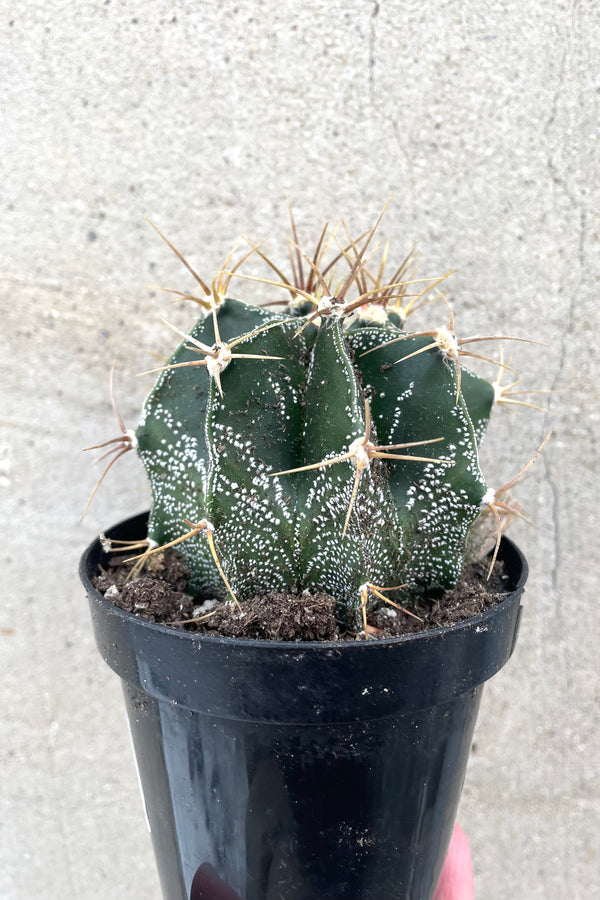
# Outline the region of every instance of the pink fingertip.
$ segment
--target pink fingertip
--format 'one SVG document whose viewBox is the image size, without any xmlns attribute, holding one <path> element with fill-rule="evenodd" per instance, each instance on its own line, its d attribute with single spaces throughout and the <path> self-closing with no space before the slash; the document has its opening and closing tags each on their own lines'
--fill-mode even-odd
<svg viewBox="0 0 600 900">
<path fill-rule="evenodd" d="M 470 849 L 466 835 L 457 823 L 454 828 L 448 851 L 444 861 L 437 886 L 432 900 L 474 900 L 474 887 L 472 863 Z"/>
</svg>

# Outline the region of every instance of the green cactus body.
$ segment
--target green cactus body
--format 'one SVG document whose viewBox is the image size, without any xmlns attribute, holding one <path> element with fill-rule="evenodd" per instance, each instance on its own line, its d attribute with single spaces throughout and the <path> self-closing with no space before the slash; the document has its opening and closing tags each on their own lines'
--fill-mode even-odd
<svg viewBox="0 0 600 900">
<path fill-rule="evenodd" d="M 249 335 L 235 346 L 235 353 L 279 358 L 233 358 L 220 374 L 221 389 L 187 339 L 180 344 L 147 399 L 137 433 L 138 451 L 148 472 L 154 497 L 148 536 L 162 546 L 190 530 L 183 521 L 209 520 L 213 527 L 216 551 L 238 600 L 271 590 L 323 590 L 337 598 L 337 617 L 348 627 L 358 627 L 362 584 L 385 586 L 406 585 L 397 595 L 405 604 L 424 589 L 453 587 L 460 575 L 467 531 L 479 514 L 486 489 L 476 453 L 493 403 L 493 387 L 465 369 L 457 400 L 457 369 L 436 347 L 402 360 L 431 342 L 430 338 L 402 333 L 395 315 L 382 325 L 349 323 L 342 315 L 323 316 L 317 326 L 296 313 L 281 315 L 228 298 L 218 307 L 217 320 L 221 339 L 226 342 Z M 196 534 L 178 545 L 192 570 L 191 590 L 197 594 L 227 594 L 203 534 Z M 216 341 L 212 315 L 198 322 L 189 337 L 210 347 Z M 376 449 L 436 439 L 437 443 L 376 453 Z M 393 454 L 427 457 L 430 461 L 390 458 Z M 358 457 L 364 467 L 357 476 Z"/>
</svg>

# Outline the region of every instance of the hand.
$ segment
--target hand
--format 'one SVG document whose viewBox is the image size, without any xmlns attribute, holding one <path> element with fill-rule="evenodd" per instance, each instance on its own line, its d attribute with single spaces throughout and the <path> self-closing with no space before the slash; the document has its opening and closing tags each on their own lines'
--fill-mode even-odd
<svg viewBox="0 0 600 900">
<path fill-rule="evenodd" d="M 474 887 L 472 866 L 470 850 L 467 838 L 460 826 L 456 823 L 450 844 L 440 875 L 434 895 L 433 900 L 474 900 Z"/>
</svg>

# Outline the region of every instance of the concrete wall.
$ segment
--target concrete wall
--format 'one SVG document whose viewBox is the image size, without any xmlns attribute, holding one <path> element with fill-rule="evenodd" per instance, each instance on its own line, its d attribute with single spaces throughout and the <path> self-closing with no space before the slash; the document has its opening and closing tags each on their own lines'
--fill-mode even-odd
<svg viewBox="0 0 600 900">
<path fill-rule="evenodd" d="M 208 279 L 240 234 L 281 239 L 287 232 L 285 196 L 291 197 L 302 232 L 311 242 L 323 222 L 343 215 L 356 232 L 370 226 L 390 192 L 396 192 L 383 226 L 399 256 L 421 235 L 425 272 L 457 268 L 450 285 L 459 333 L 522 333 L 544 341 L 544 346 L 518 345 L 515 360 L 527 386 L 553 389 L 551 413 L 499 414 L 483 454 L 492 485 L 499 485 L 519 471 L 552 423 L 554 437 L 518 495 L 535 528 L 519 523 L 512 530 L 530 558 L 531 576 L 520 643 L 512 662 L 486 690 L 460 816 L 472 843 L 478 897 L 490 900 L 586 900 L 600 892 L 598 758 L 598 436 L 598 119 L 600 94 L 597 3 L 582 2 L 369 2 L 330 0 L 201 3 L 130 0 L 28 1 L 0 4 L 2 411 L 0 490 L 2 498 L 1 721 L 0 898 L 157 899 L 159 892 L 129 749 L 119 686 L 96 652 L 75 566 L 81 549 L 99 529 L 149 504 L 144 477 L 132 456 L 114 469 L 83 526 L 78 518 L 96 477 L 80 449 L 115 432 L 107 391 L 109 364 L 116 359 L 118 396 L 125 421 L 133 424 L 148 382 L 133 376 L 147 366 L 147 350 L 164 353 L 174 342 L 157 318 L 167 313 L 183 326 L 193 318 L 192 307 L 174 308 L 146 282 L 191 289 L 190 278 L 142 218 L 151 217 Z"/>
</svg>

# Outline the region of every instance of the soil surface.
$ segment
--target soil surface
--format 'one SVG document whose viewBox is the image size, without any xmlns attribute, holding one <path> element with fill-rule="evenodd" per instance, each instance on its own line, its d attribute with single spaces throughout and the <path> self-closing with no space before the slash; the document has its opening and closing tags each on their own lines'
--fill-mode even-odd
<svg viewBox="0 0 600 900">
<path fill-rule="evenodd" d="M 93 581 L 99 591 L 118 607 L 153 622 L 169 624 L 192 632 L 251 639 L 290 641 L 365 640 L 364 633 L 342 631 L 334 616 L 335 599 L 324 593 L 306 591 L 298 595 L 273 591 L 266 595 L 245 600 L 239 608 L 235 603 L 209 599 L 201 602 L 186 593 L 189 571 L 180 555 L 173 549 L 152 556 L 143 573 L 129 580 L 132 565 L 119 556 L 112 556 Z M 406 612 L 386 603 L 367 614 L 369 638 L 386 638 L 454 624 L 472 617 L 502 601 L 510 588 L 501 562 L 497 562 L 491 577 L 487 581 L 488 563 L 480 562 L 469 566 L 455 589 L 440 595 L 424 597 Z"/>
</svg>

